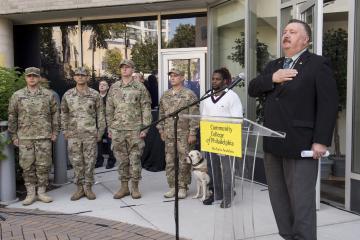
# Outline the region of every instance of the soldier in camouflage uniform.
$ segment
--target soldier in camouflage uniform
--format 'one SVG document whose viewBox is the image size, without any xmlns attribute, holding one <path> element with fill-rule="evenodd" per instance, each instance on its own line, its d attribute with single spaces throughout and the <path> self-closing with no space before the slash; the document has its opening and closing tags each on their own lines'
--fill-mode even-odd
<svg viewBox="0 0 360 240">
<path fill-rule="evenodd" d="M 122 76 L 121 80 L 112 85 L 108 94 L 106 111 L 109 131 L 109 135 L 112 139 L 112 146 L 115 157 L 120 162 L 119 169 L 119 179 L 121 182 L 121 186 L 118 192 L 114 196 L 115 199 L 119 199 L 130 194 L 128 183 L 131 179 L 131 196 L 135 199 L 141 198 L 141 194 L 138 186 L 141 179 L 141 156 L 143 152 L 144 144 L 144 139 L 146 135 L 146 131 L 139 132 L 141 128 L 151 123 L 152 119 L 151 110 L 151 101 L 150 96 L 144 85 L 140 82 L 133 80 L 132 75 L 135 67 L 133 61 L 129 60 L 123 60 L 120 64 L 121 72 Z"/>
<path fill-rule="evenodd" d="M 71 200 L 75 201 L 85 196 L 90 200 L 96 199 L 96 194 L 91 190 L 94 183 L 94 169 L 96 161 L 97 151 L 97 142 L 101 140 L 105 128 L 104 109 L 99 93 L 95 90 L 88 87 L 89 76 L 88 71 L 82 67 L 75 70 L 75 74 L 74 79 L 77 83 L 75 87 L 67 91 L 62 98 L 61 107 L 61 126 L 65 137 L 68 141 L 68 151 L 70 160 L 74 168 L 74 182 L 77 186 L 77 191 L 71 196 Z"/>
<path fill-rule="evenodd" d="M 36 186 L 38 187 L 37 191 L 39 200 L 46 203 L 51 202 L 52 198 L 45 194 L 48 183 L 49 173 L 52 160 L 52 141 L 55 141 L 59 130 L 59 111 L 56 100 L 52 92 L 40 86 L 40 69 L 33 67 L 25 69 L 26 87 L 17 91 L 12 95 L 9 105 L 8 129 L 12 137 L 13 144 L 19 147 L 19 164 L 23 171 L 23 176 L 27 193 L 27 195 L 22 205 L 31 205 L 36 199 Z"/>
<path fill-rule="evenodd" d="M 193 148 L 196 141 L 196 132 L 199 127 L 199 123 L 198 120 L 182 118 L 180 114 L 177 132 L 177 138 L 179 161 L 179 189 L 178 198 L 185 198 L 187 194 L 187 187 L 191 182 L 191 165 L 186 162 L 186 157 L 189 151 Z M 169 73 L 170 81 L 172 88 L 166 91 L 160 99 L 160 118 L 175 111 L 180 108 L 192 103 L 197 100 L 197 98 L 194 92 L 184 87 L 184 73 L 176 69 L 172 69 Z M 163 122 L 159 123 L 157 127 L 161 135 L 162 140 L 165 141 L 166 165 L 166 174 L 168 183 L 170 190 L 164 194 L 164 197 L 169 198 L 174 197 L 175 193 L 175 176 L 174 167 L 175 155 L 174 148 L 175 140 L 173 122 L 173 118 L 168 118 Z M 181 114 L 199 114 L 199 108 L 197 104 L 181 112 Z"/>
</svg>

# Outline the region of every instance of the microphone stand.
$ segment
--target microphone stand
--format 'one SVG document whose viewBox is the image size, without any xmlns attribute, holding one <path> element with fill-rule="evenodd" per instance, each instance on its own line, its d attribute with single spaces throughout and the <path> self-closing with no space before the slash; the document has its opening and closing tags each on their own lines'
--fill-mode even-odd
<svg viewBox="0 0 360 240">
<path fill-rule="evenodd" d="M 174 122 L 174 135 L 175 139 L 174 142 L 175 162 L 174 166 L 175 174 L 175 197 L 174 214 L 175 222 L 176 240 L 179 240 L 179 202 L 178 193 L 179 185 L 178 181 L 179 169 L 179 162 L 177 142 L 177 129 L 179 117 L 179 113 L 193 106 L 198 104 L 204 100 L 218 93 L 225 91 L 224 95 L 225 94 L 231 89 L 235 87 L 238 83 L 239 83 L 244 80 L 240 78 L 235 81 L 230 86 L 226 86 L 217 91 L 211 92 L 211 90 L 207 91 L 204 96 L 197 100 L 192 103 L 191 103 L 186 106 L 182 107 L 175 111 L 171 113 L 166 115 L 160 119 L 151 123 L 151 124 L 142 128 L 141 131 L 145 130 L 153 126 L 155 126 L 159 123 L 164 121 L 169 118 L 173 118 Z"/>
</svg>

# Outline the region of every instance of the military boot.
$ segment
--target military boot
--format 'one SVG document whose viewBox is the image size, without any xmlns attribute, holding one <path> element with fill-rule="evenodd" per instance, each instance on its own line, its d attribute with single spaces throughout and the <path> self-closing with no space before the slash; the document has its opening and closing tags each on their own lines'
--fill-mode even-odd
<svg viewBox="0 0 360 240">
<path fill-rule="evenodd" d="M 187 194 L 187 189 L 185 188 L 180 188 L 178 193 L 178 197 L 179 199 L 183 199 L 186 198 Z"/>
<path fill-rule="evenodd" d="M 141 198 L 141 194 L 139 190 L 139 181 L 132 181 L 131 186 L 131 195 L 133 199 L 137 199 Z"/>
<path fill-rule="evenodd" d="M 26 185 L 27 195 L 25 199 L 22 203 L 24 206 L 30 205 L 36 201 L 36 194 L 35 185 L 28 185 L 27 187 Z"/>
<path fill-rule="evenodd" d="M 164 197 L 167 198 L 173 198 L 175 195 L 175 188 L 170 188 L 169 191 L 164 194 Z"/>
<path fill-rule="evenodd" d="M 116 199 L 120 199 L 126 196 L 130 195 L 130 191 L 128 185 L 128 181 L 122 181 L 121 183 L 121 187 L 118 191 L 118 192 L 114 194 L 113 198 Z"/>
<path fill-rule="evenodd" d="M 96 199 L 96 195 L 95 194 L 92 190 L 92 185 L 90 184 L 86 184 L 84 188 L 85 196 L 86 196 L 88 200 L 94 200 Z"/>
<path fill-rule="evenodd" d="M 40 201 L 45 203 L 49 203 L 53 201 L 53 199 L 45 193 L 46 191 L 46 187 L 42 186 L 43 187 L 38 187 L 38 192 L 37 190 L 38 196 L 38 200 L 40 200 Z"/>
<path fill-rule="evenodd" d="M 85 196 L 84 190 L 82 185 L 77 185 L 77 190 L 71 197 L 71 201 L 75 201 L 80 199 L 81 198 Z"/>
</svg>

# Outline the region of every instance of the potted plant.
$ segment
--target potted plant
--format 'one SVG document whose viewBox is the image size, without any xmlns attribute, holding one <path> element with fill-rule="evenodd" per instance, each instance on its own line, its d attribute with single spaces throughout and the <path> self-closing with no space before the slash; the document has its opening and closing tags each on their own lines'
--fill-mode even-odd
<svg viewBox="0 0 360 240">
<path fill-rule="evenodd" d="M 323 56 L 327 58 L 331 61 L 332 67 L 337 84 L 339 99 L 339 104 L 334 133 L 334 154 L 329 157 L 334 161 L 334 175 L 341 177 L 345 176 L 345 156 L 341 153 L 340 144 L 341 140 L 339 134 L 339 116 L 341 112 L 345 110 L 346 106 L 346 102 L 347 70 L 347 51 L 348 33 L 343 29 L 340 28 L 336 30 L 332 29 L 327 31 L 324 35 L 323 40 Z"/>
<path fill-rule="evenodd" d="M 4 203 L 9 203 L 16 200 L 15 167 L 14 154 L 9 138 L 7 131 L 8 108 L 9 100 L 13 93 L 26 85 L 25 83 L 24 76 L 15 68 L 10 68 L 0 67 L 0 172 L 0 201 Z"/>
</svg>

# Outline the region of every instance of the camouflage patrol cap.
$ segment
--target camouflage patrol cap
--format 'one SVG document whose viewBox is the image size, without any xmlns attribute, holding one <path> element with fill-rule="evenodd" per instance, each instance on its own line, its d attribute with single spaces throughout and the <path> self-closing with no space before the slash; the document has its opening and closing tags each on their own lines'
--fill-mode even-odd
<svg viewBox="0 0 360 240">
<path fill-rule="evenodd" d="M 135 68 L 135 63 L 131 60 L 129 59 L 125 59 L 121 61 L 120 66 L 121 68 L 122 65 L 126 65 L 132 68 Z"/>
<path fill-rule="evenodd" d="M 88 70 L 84 67 L 78 67 L 80 68 L 76 68 L 75 71 L 75 75 L 85 75 L 85 76 L 89 75 L 88 72 Z"/>
<path fill-rule="evenodd" d="M 171 73 L 175 73 L 173 74 L 184 76 L 184 72 L 179 70 L 180 69 L 176 69 L 174 68 L 170 70 L 168 74 L 169 76 Z"/>
<path fill-rule="evenodd" d="M 28 75 L 35 75 L 40 76 L 40 69 L 35 67 L 30 67 L 25 69 L 25 73 L 26 77 Z"/>
</svg>

